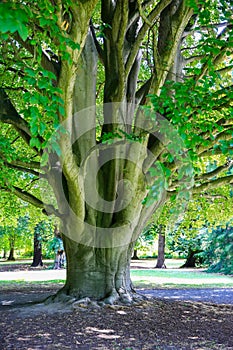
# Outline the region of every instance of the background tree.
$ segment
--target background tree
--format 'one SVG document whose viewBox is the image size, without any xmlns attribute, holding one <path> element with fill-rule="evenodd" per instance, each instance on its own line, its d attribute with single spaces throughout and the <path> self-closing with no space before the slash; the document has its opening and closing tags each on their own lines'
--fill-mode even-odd
<svg viewBox="0 0 233 350">
<path fill-rule="evenodd" d="M 6 227 L 0 226 L 0 248 L 2 251 L 1 257 L 4 259 L 6 259 L 7 256 L 8 244 L 6 237 L 6 233 L 5 228 Z"/>
<path fill-rule="evenodd" d="M 166 268 L 165 261 L 165 225 L 160 224 L 159 227 L 158 245 L 158 255 L 157 262 L 155 268 Z"/>
<path fill-rule="evenodd" d="M 190 201 L 185 214 L 177 224 L 175 229 L 167 233 L 167 244 L 169 249 L 174 252 L 178 252 L 187 259 L 182 267 L 195 267 L 197 263 L 203 262 L 202 253 L 205 248 L 203 244 L 203 239 L 211 240 L 211 231 L 216 229 L 218 226 L 225 227 L 227 222 L 231 221 L 232 215 L 232 201 L 231 186 L 228 185 L 209 191 L 201 196 L 194 198 Z"/>
<path fill-rule="evenodd" d="M 177 199 L 176 212 L 183 210 L 184 204 L 190 197 L 191 187 L 193 193 L 208 192 L 211 187 L 233 182 L 232 175 L 227 174 L 228 165 L 226 158 L 232 150 L 232 88 L 231 84 L 232 52 L 232 17 L 230 1 L 212 1 L 197 3 L 193 1 L 173 0 L 147 1 L 133 0 L 129 2 L 122 0 L 52 1 L 40 0 L 26 5 L 22 1 L 4 2 L 0 4 L 1 55 L 0 70 L 1 173 L 0 186 L 3 191 L 7 191 L 61 219 L 61 227 L 67 259 L 67 278 L 65 286 L 58 294 L 58 299 L 92 297 L 110 304 L 119 299 L 130 304 L 136 296 L 130 283 L 129 266 L 134 242 L 148 221 L 149 217 L 169 199 Z M 192 161 L 215 154 L 225 154 L 218 162 L 213 174 L 197 166 L 193 173 Z M 36 182 L 39 176 L 47 180 L 54 196 L 52 200 L 47 187 L 41 199 Z M 102 109 L 96 108 L 97 98 L 105 104 Z"/>
<path fill-rule="evenodd" d="M 8 252 L 9 260 L 15 260 L 14 252 L 17 248 L 17 258 L 22 256 L 28 258 L 33 256 L 33 267 L 35 262 L 34 260 L 38 260 L 38 254 L 37 249 L 33 249 L 33 243 L 35 247 L 42 246 L 42 242 L 46 244 L 48 240 L 53 238 L 52 230 L 53 224 L 52 220 L 48 218 L 40 211 L 35 207 L 29 205 L 20 199 L 9 193 L 2 192 L 2 195 L 0 199 L 0 221 L 1 233 L 0 248 L 2 248 L 5 253 L 5 259 Z M 45 245 L 45 252 L 47 255 L 48 253 Z"/>
<path fill-rule="evenodd" d="M 9 254 L 7 260 L 14 261 L 15 259 L 15 250 L 27 246 L 30 239 L 29 235 L 30 233 L 28 226 L 28 220 L 29 220 L 28 216 L 19 216 L 17 222 L 16 226 L 11 225 L 7 225 L 1 226 L 1 234 L 2 246 L 5 251 L 9 250 Z"/>
<path fill-rule="evenodd" d="M 233 253 L 233 233 L 232 222 L 228 222 L 225 226 L 219 226 L 209 231 L 204 237 L 202 244 L 202 248 L 203 250 L 201 254 L 201 258 L 203 259 L 205 264 L 209 266 L 208 270 L 211 272 L 220 272 L 226 274 L 233 274 L 233 263 L 232 259 Z"/>
<path fill-rule="evenodd" d="M 156 225 L 154 224 L 148 224 L 144 229 L 142 233 L 139 237 L 135 243 L 134 248 L 134 250 L 132 258 L 134 260 L 138 260 L 139 258 L 137 254 L 138 252 L 138 250 L 143 251 L 144 251 L 150 247 L 154 242 L 158 233 L 158 230 Z"/>
<path fill-rule="evenodd" d="M 30 234 L 29 219 L 28 204 L 26 204 L 19 199 L 15 198 L 12 194 L 2 193 L 0 200 L 0 220 L 1 232 L 2 232 L 0 244 L 7 255 L 8 260 L 15 260 L 15 249 L 27 249 L 30 245 Z"/>
<path fill-rule="evenodd" d="M 43 242 L 49 241 L 48 240 L 48 238 L 52 239 L 52 235 L 53 227 L 51 220 L 44 220 L 37 223 L 34 228 L 34 241 L 33 258 L 32 267 L 43 266 L 42 256 L 43 248 Z"/>
</svg>

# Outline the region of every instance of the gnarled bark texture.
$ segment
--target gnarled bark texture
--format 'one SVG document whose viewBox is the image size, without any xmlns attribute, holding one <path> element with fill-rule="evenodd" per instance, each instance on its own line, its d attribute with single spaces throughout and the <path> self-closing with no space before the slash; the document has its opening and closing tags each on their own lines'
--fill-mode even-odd
<svg viewBox="0 0 233 350">
<path fill-rule="evenodd" d="M 57 174 L 53 167 L 49 174 L 49 181 L 54 189 L 62 222 L 63 238 L 67 261 L 67 277 L 65 286 L 54 300 L 70 298 L 80 299 L 86 297 L 112 303 L 118 300 L 128 303 L 133 302 L 134 294 L 130 279 L 130 259 L 132 255 L 133 245 L 151 215 L 166 199 L 164 195 L 147 209 L 142 203 L 148 192 L 148 169 L 161 153 L 162 149 L 159 141 L 154 149 L 148 131 L 150 122 L 136 112 L 139 105 L 145 102 L 147 94 L 151 92 L 158 94 L 170 71 L 174 71 L 174 63 L 177 49 L 180 45 L 182 34 L 192 14 L 192 10 L 182 1 L 160 1 L 148 17 L 148 21 L 142 20 L 144 10 L 138 7 L 138 1 L 115 0 L 102 1 L 101 19 L 104 24 L 103 29 L 102 43 L 96 38 L 94 25 L 87 26 L 83 31 L 85 37 L 81 52 L 72 52 L 73 63 L 69 65 L 65 62 L 61 65 L 58 85 L 63 92 L 62 96 L 65 103 L 66 121 L 60 115 L 60 121 L 64 122 L 68 133 L 63 135 L 60 140 L 60 146 L 62 153 L 62 184 L 58 185 Z M 154 75 L 140 87 L 137 86 L 142 56 L 141 46 L 149 28 L 155 25 L 158 20 L 159 40 L 156 44 L 159 51 L 154 51 L 156 66 Z M 98 59 L 101 63 L 105 73 L 103 98 L 104 106 L 101 115 L 96 109 L 96 78 L 98 70 Z M 112 139 L 109 143 L 102 143 L 103 138 Z M 98 125 L 100 129 L 98 138 L 95 131 Z"/>
<path fill-rule="evenodd" d="M 67 260 L 67 278 L 66 283 L 62 290 L 59 293 L 58 298 L 61 300 L 67 296 L 77 299 L 88 297 L 92 299 L 102 300 L 107 303 L 111 304 L 118 300 L 127 303 L 132 302 L 132 293 L 133 291 L 130 279 L 129 264 L 132 248 L 128 246 L 111 248 L 101 248 L 89 247 L 75 242 L 69 239 L 65 239 L 65 245 Z"/>
</svg>

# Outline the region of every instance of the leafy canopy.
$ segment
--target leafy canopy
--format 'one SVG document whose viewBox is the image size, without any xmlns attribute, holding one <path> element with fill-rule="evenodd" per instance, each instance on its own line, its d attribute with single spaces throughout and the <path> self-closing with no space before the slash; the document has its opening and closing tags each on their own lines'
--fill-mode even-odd
<svg viewBox="0 0 233 350">
<path fill-rule="evenodd" d="M 230 1 L 181 1 L 180 17 L 171 16 L 169 23 L 164 23 L 176 33 L 163 31 L 163 22 L 173 7 L 173 2 L 167 3 L 163 0 L 155 3 L 137 1 L 133 10 L 126 6 L 122 9 L 122 16 L 126 14 L 131 16 L 132 33 L 136 36 L 131 40 L 129 31 L 124 33 L 105 14 L 107 7 L 103 2 L 87 1 L 90 11 L 90 28 L 98 54 L 98 67 L 96 87 L 96 95 L 99 100 L 104 99 L 106 95 L 108 75 L 115 75 L 115 70 L 109 74 L 107 64 L 104 58 L 107 54 L 107 44 L 113 40 L 113 30 L 119 30 L 119 47 L 122 40 L 126 37 L 131 46 L 131 54 L 124 69 L 128 69 L 139 51 L 142 57 L 137 78 L 135 99 L 139 104 L 149 106 L 162 115 L 178 132 L 193 163 L 195 174 L 196 185 L 193 190 L 194 195 L 203 192 L 208 193 L 212 185 L 219 186 L 232 181 L 232 174 L 228 173 L 229 163 L 226 158 L 232 156 L 232 65 L 233 31 Z M 51 154 L 61 155 L 58 134 L 53 131 L 60 127 L 60 123 L 67 115 L 67 110 L 62 72 L 64 65 L 70 73 L 74 64 L 81 65 L 79 60 L 84 44 L 80 36 L 80 13 L 83 3 L 78 1 L 76 6 L 73 1 L 53 2 L 46 0 L 31 2 L 27 7 L 22 1 L 2 2 L 0 6 L 1 57 L 0 66 L 1 104 L 3 112 L 0 116 L 1 128 L 0 146 L 0 163 L 1 169 L 0 186 L 4 191 L 13 193 L 42 209 L 45 207 L 41 200 L 36 182 L 41 174 L 40 161 L 45 166 L 49 160 L 48 153 L 42 154 L 42 150 L 49 145 Z M 184 165 L 179 172 L 172 151 L 172 145 L 166 144 L 166 150 L 159 152 L 158 163 L 164 175 L 163 182 L 170 198 L 174 199 L 179 187 L 179 180 L 183 177 L 188 177 L 190 170 Z M 134 142 L 145 142 L 137 129 L 129 133 L 124 130 L 103 131 L 96 117 L 97 143 L 108 143 L 117 138 L 126 138 Z M 150 204 L 156 200 L 159 183 L 154 182 L 144 203 Z M 133 15 L 144 24 L 139 28 L 141 37 L 137 36 L 133 29 Z M 216 168 L 210 172 L 202 165 L 211 158 L 216 160 Z M 152 150 L 153 138 L 150 134 L 148 144 Z M 151 167 L 149 171 L 156 177 L 156 167 Z M 56 214 L 56 209 L 50 206 L 50 212 Z M 189 19 L 184 23 L 184 13 Z M 115 54 L 120 54 L 117 46 Z"/>
</svg>

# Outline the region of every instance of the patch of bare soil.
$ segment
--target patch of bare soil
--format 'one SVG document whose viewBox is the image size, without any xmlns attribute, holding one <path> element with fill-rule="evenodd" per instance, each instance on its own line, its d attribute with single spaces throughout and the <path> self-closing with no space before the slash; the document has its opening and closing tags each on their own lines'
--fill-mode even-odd
<svg viewBox="0 0 233 350">
<path fill-rule="evenodd" d="M 3 291 L 1 295 L 0 349 L 7 350 L 71 349 L 83 349 L 110 350 L 119 349 L 123 350 L 174 349 L 180 350 L 187 349 L 205 350 L 209 349 L 220 350 L 228 350 L 233 349 L 233 336 L 232 332 L 233 316 L 233 305 L 217 305 L 197 302 L 172 301 L 153 298 L 149 301 L 139 305 L 129 307 L 117 306 L 109 306 L 92 308 L 80 307 L 74 309 L 65 307 L 61 304 L 51 306 L 33 305 L 34 301 L 39 301 L 50 294 L 55 292 L 58 288 L 55 284 L 50 286 L 33 284 L 22 289 L 18 286 L 13 290 Z"/>
</svg>

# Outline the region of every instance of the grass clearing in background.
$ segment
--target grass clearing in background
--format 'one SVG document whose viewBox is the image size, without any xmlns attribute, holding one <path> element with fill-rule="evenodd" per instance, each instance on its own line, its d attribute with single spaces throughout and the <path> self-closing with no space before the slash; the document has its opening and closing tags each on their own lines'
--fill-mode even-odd
<svg viewBox="0 0 233 350">
<path fill-rule="evenodd" d="M 149 269 L 132 269 L 131 274 L 132 280 L 136 288 L 144 288 L 148 289 L 153 288 L 217 288 L 222 287 L 229 288 L 233 287 L 233 277 L 229 276 L 222 275 L 215 273 L 207 273 L 203 271 L 198 270 L 192 271 L 194 270 L 181 269 L 183 270 L 177 269 Z"/>
<path fill-rule="evenodd" d="M 193 271 L 170 269 L 156 270 L 140 269 L 131 269 L 131 276 L 133 283 L 136 288 L 143 288 L 147 289 L 158 288 L 233 288 L 233 277 L 227 276 L 222 275 L 214 273 L 208 273 L 201 271 Z M 27 272 L 25 272 L 25 279 L 13 280 L 0 280 L 0 287 L 5 289 L 9 288 L 11 289 L 16 286 L 21 287 L 28 287 L 33 284 L 47 286 L 57 285 L 59 286 L 65 283 L 65 279 L 56 279 L 54 275 L 52 279 L 46 280 L 36 280 L 36 276 L 35 274 L 35 281 L 31 276 L 29 281 L 27 281 Z M 31 275 L 34 272 L 30 272 Z"/>
<path fill-rule="evenodd" d="M 166 262 L 167 269 L 154 269 L 156 263 L 156 259 L 142 259 L 140 260 L 132 260 L 131 265 L 131 276 L 133 283 L 136 288 L 146 288 L 144 289 L 158 288 L 233 288 L 233 276 L 228 276 L 215 273 L 207 273 L 202 269 L 178 269 L 183 264 L 184 260 L 180 259 L 167 259 Z M 48 269 L 40 270 L 35 271 L 31 270 L 26 271 L 4 272 L 0 272 L 0 288 L 11 289 L 17 286 L 21 288 L 28 288 L 33 284 L 47 286 L 58 286 L 59 289 L 65 281 L 65 270 L 50 270 Z M 22 260 L 17 263 L 22 264 Z M 0 265 L 3 265 L 1 261 Z M 16 264 L 17 262 L 11 263 Z"/>
</svg>

